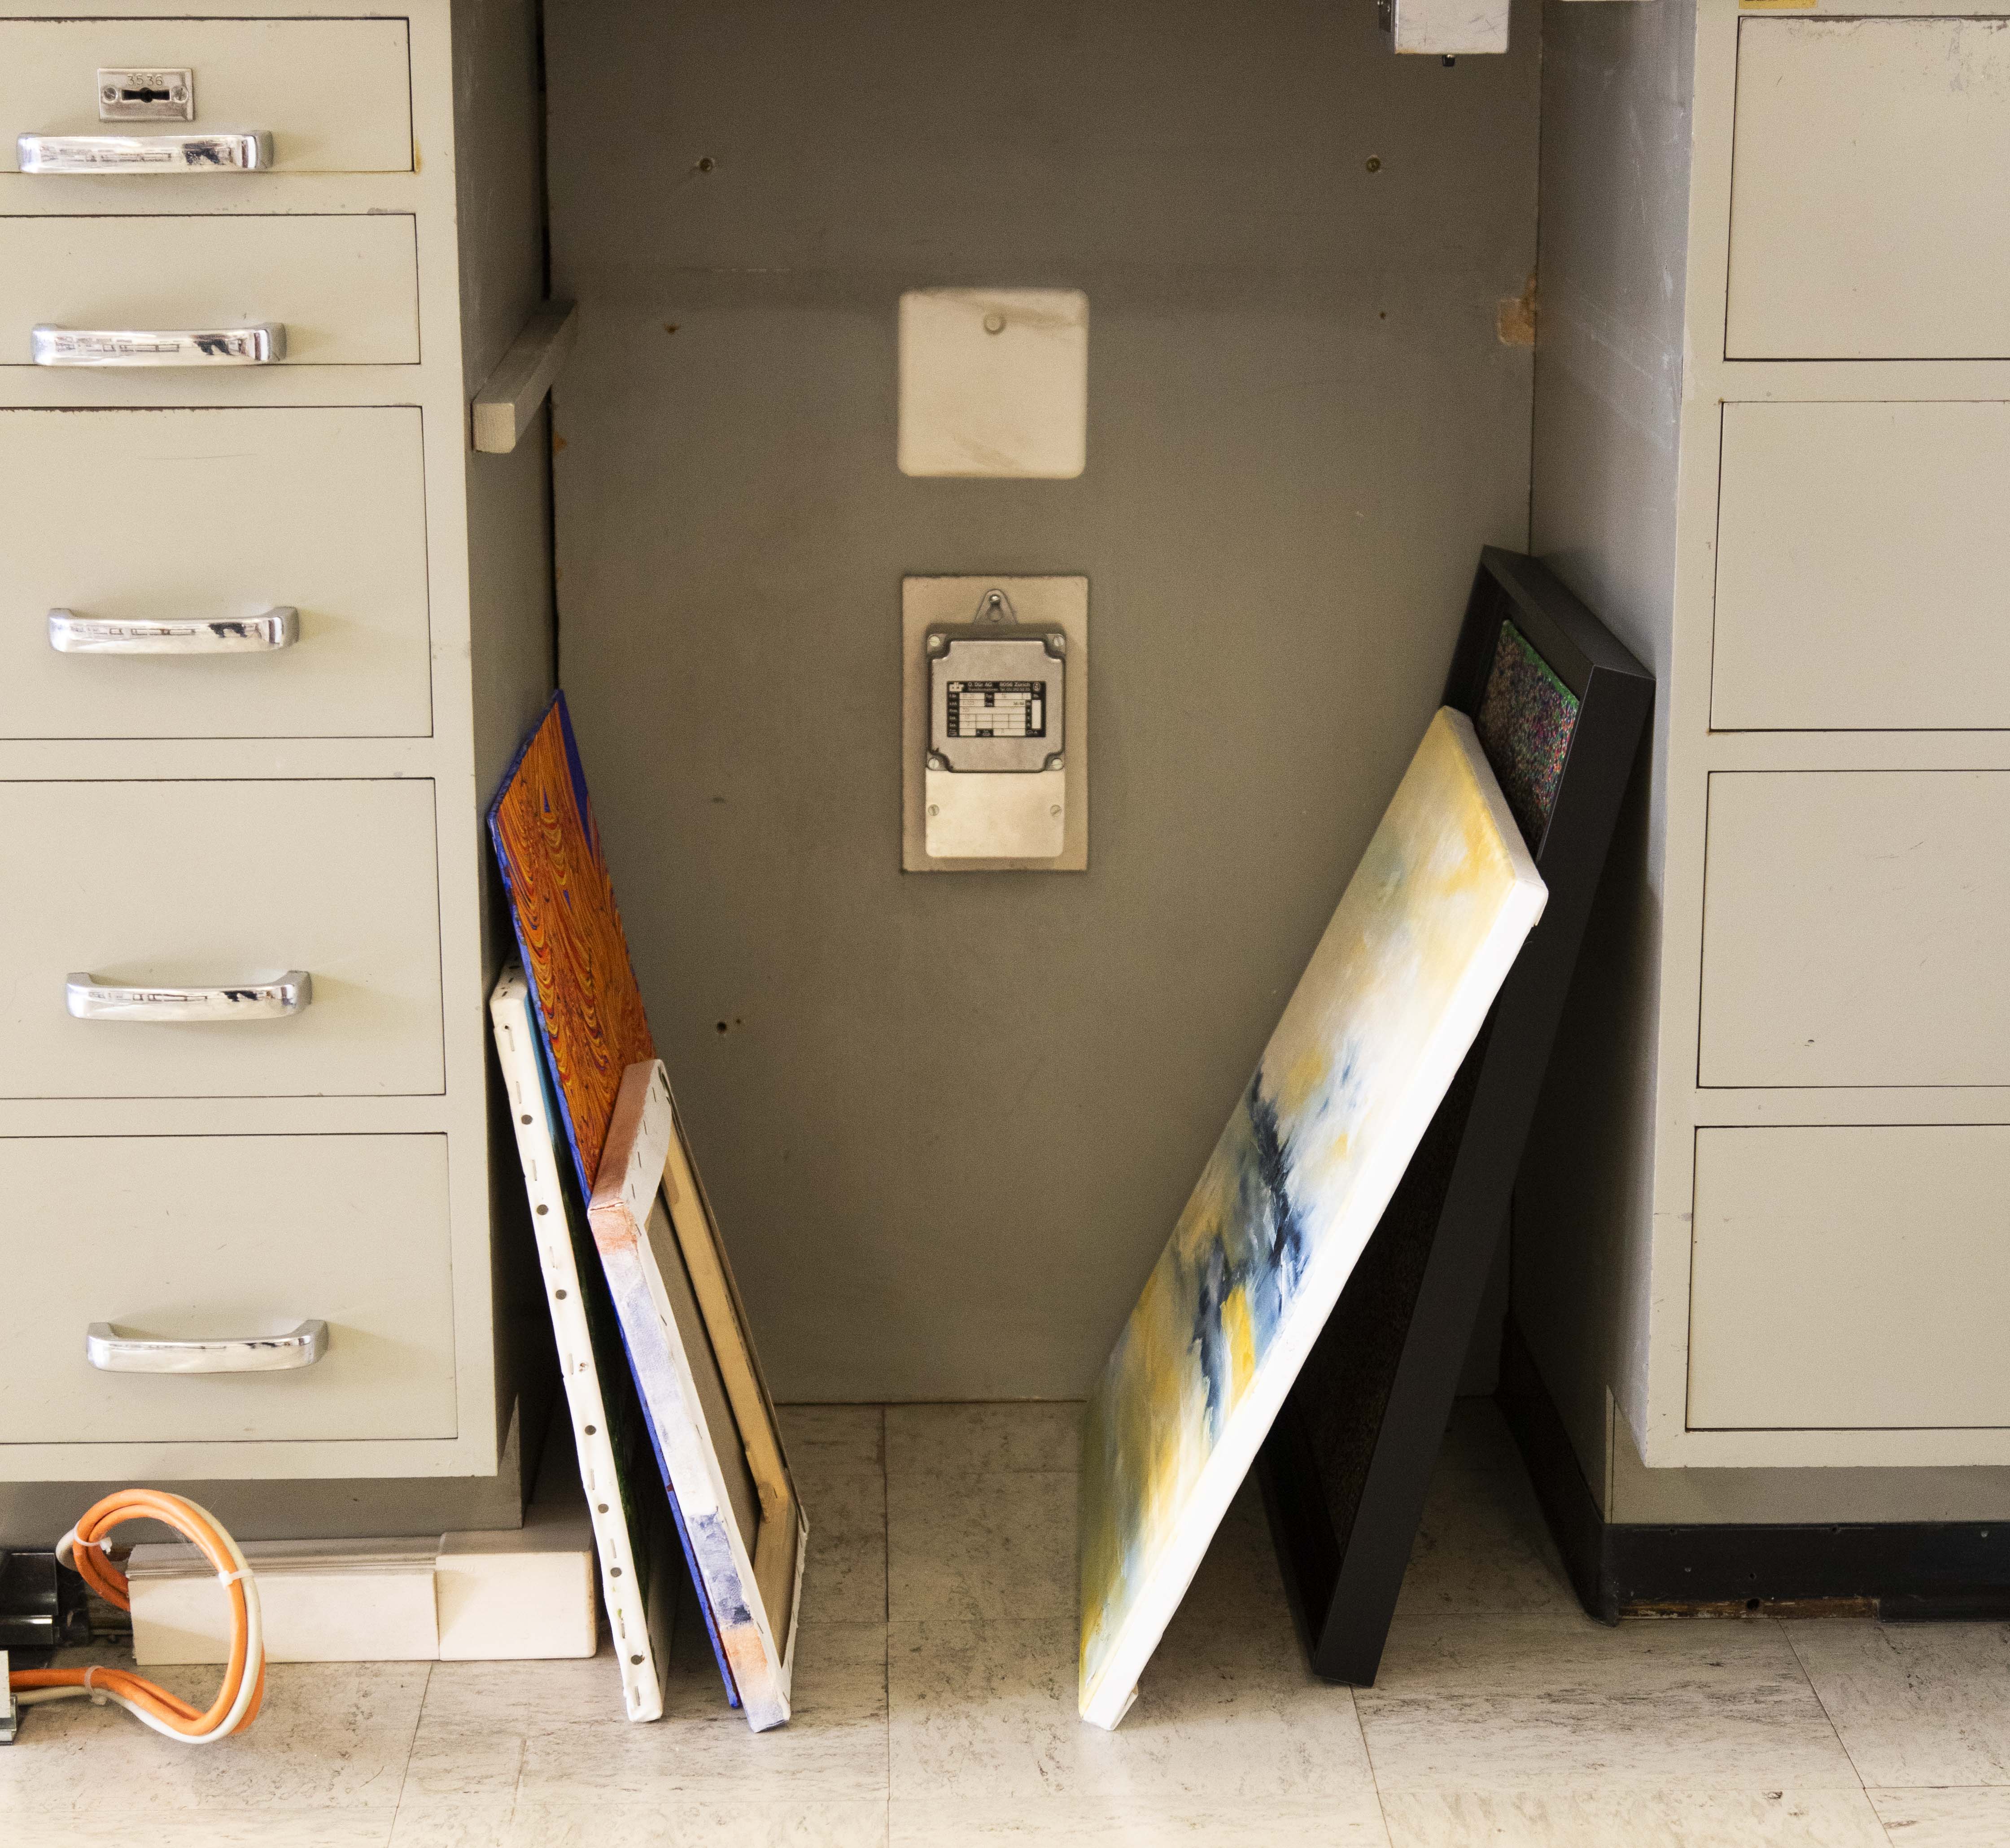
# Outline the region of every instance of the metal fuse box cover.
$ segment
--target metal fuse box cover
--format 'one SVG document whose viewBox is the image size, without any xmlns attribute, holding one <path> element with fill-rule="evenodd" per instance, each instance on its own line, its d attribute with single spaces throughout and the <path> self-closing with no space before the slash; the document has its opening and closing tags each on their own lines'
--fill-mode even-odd
<svg viewBox="0 0 2010 1848">
<path fill-rule="evenodd" d="M 1064 716 L 1065 641 L 1063 634 L 1021 624 L 936 625 L 929 631 L 930 766 L 960 773 L 1035 773 L 1059 766 L 1062 759 Z"/>
</svg>

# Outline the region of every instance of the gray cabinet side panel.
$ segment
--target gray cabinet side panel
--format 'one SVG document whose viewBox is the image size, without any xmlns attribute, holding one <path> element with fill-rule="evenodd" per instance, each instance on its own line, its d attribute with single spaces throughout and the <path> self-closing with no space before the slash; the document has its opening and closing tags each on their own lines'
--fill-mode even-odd
<svg viewBox="0 0 2010 1848">
<path fill-rule="evenodd" d="M 1665 683 L 1672 632 L 1695 16 L 1693 0 L 1604 7 L 1552 0 L 1545 9 L 1540 255 L 1532 493 L 1532 546 Z M 1516 1199 L 1514 1312 L 1602 1503 L 1606 1492 L 1607 1386 L 1644 1363 L 1628 1349 L 1645 1341 L 1660 925 L 1657 873 L 1665 823 L 1666 701 L 1655 712 L 1651 773 L 1638 778 L 1622 817 L 1550 1068 Z"/>
</svg>

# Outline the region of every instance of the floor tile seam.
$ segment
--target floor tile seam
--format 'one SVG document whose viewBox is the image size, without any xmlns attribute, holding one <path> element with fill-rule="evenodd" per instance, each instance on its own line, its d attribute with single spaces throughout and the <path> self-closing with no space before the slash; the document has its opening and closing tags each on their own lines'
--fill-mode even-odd
<svg viewBox="0 0 2010 1848">
<path fill-rule="evenodd" d="M 1840 1750 L 1857 1780 L 1859 1789 L 1865 1792 L 1865 1800 L 1875 1816 L 1875 1806 L 1868 1797 L 1868 1786 L 1862 1771 L 1841 1733 L 1838 1724 L 1819 1689 L 1803 1656 L 1790 1625 L 1779 1619 L 1773 1619 L 1788 1648 L 1829 1726 Z M 1880 1829 L 1884 1828 L 1881 1818 L 1878 1819 Z"/>
<path fill-rule="evenodd" d="M 408 1740 L 396 1799 L 390 1807 L 389 1825 L 385 1839 L 387 1848 L 395 1836 L 398 1821 L 409 1786 L 417 1740 L 424 1723 L 435 1664 L 429 1661 L 425 1665 L 425 1674 Z"/>
<path fill-rule="evenodd" d="M 1385 1843 L 1393 1846 L 1394 1836 L 1372 1750 L 1361 1715 L 1358 1689 L 1350 1686 L 1346 1689 L 1349 1706 L 1368 1772 L 1377 1816 L 1380 1823 Z"/>
</svg>

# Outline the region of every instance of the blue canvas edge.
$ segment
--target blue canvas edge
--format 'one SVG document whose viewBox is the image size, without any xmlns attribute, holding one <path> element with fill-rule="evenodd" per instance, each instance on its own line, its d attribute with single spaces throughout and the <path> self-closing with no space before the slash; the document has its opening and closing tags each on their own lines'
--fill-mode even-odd
<svg viewBox="0 0 2010 1848">
<path fill-rule="evenodd" d="M 492 851 L 510 902 L 511 929 L 532 999 L 539 1077 L 563 1123 L 582 1199 L 591 1199 L 591 1181 L 586 1175 L 563 1090 L 553 1075 L 543 1005 L 518 922 L 508 858 L 500 837 L 497 815 L 502 801 L 520 770 L 531 742 L 556 706 L 577 805 L 591 841 L 597 846 L 598 835 L 563 691 L 556 691 L 526 735 L 501 780 L 486 814 Z M 742 1704 L 669 1472 L 647 1394 L 642 1389 L 622 1329 L 623 1350 L 637 1388 L 637 1397 L 687 1569 L 730 1706 L 737 1709 Z"/>
</svg>

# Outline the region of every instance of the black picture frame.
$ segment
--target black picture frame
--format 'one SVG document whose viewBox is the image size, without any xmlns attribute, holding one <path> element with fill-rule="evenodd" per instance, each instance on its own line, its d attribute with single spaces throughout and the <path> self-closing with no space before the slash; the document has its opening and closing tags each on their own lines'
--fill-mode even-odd
<svg viewBox="0 0 2010 1848">
<path fill-rule="evenodd" d="M 1550 894 L 1543 915 L 1508 974 L 1481 1032 L 1443 1101 L 1262 1449 L 1256 1467 L 1288 1597 L 1313 1671 L 1326 1679 L 1365 1686 L 1373 1683 L 1492 1264 L 1508 1217 L 1513 1185 L 1594 896 L 1653 706 L 1653 677 L 1552 572 L 1535 559 L 1492 547 L 1483 550 L 1442 701 L 1476 719 L 1505 622 L 1512 624 L 1579 702 L 1578 715 L 1539 838 L 1528 842 Z"/>
</svg>

